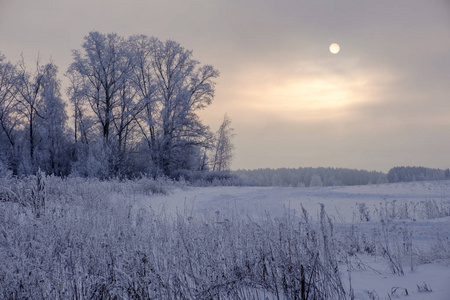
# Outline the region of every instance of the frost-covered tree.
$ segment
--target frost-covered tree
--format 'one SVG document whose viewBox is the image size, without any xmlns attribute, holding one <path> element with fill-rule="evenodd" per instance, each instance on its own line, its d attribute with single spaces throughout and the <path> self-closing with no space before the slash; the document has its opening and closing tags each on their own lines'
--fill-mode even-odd
<svg viewBox="0 0 450 300">
<path fill-rule="evenodd" d="M 61 97 L 60 86 L 60 82 L 57 76 L 58 68 L 51 63 L 44 66 L 43 71 L 43 77 L 41 94 L 42 104 L 40 115 L 43 116 L 37 120 L 39 140 L 38 145 L 38 150 L 41 154 L 41 160 L 39 164 L 40 168 L 49 174 L 66 175 L 70 172 L 70 165 L 71 161 L 70 148 L 67 132 L 67 125 L 68 117 L 66 111 L 66 105 Z"/>
<path fill-rule="evenodd" d="M 311 187 L 323 186 L 323 184 L 322 180 L 320 176 L 315 174 L 316 175 L 313 175 L 309 184 L 310 188 Z"/>
<path fill-rule="evenodd" d="M 184 48 L 177 42 L 169 40 L 165 42 L 155 41 L 152 64 L 155 74 L 155 93 L 160 125 L 158 132 L 158 157 L 156 164 L 164 173 L 169 174 L 180 167 L 177 162 L 189 147 L 201 148 L 210 146 L 212 135 L 208 127 L 202 124 L 196 112 L 211 104 L 214 95 L 215 79 L 219 76 L 219 72 L 210 65 L 200 66 L 199 62 L 192 57 L 192 52 Z"/>
<path fill-rule="evenodd" d="M 0 56 L 0 147 L 1 153 L 0 158 L 14 173 L 25 174 L 34 173 L 39 167 L 46 172 L 60 175 L 69 173 L 70 157 L 66 156 L 68 144 L 66 136 L 66 128 L 67 116 L 65 110 L 65 105 L 61 97 L 60 88 L 60 82 L 57 76 L 58 68 L 51 62 L 41 66 L 39 57 L 37 58 L 35 67 L 31 70 L 26 66 L 24 57 L 15 65 L 6 62 L 4 56 Z"/>
<path fill-rule="evenodd" d="M 176 169 L 197 165 L 189 161 L 194 153 L 202 153 L 201 149 L 210 146 L 212 139 L 212 135 L 208 127 L 202 124 L 196 113 L 211 103 L 214 95 L 214 79 L 220 74 L 210 65 L 201 66 L 192 56 L 192 52 L 185 49 L 179 44 L 173 41 L 162 42 L 157 39 L 141 35 L 126 39 L 115 34 L 102 34 L 98 32 L 91 32 L 85 39 L 81 51 L 77 50 L 73 51 L 73 61 L 68 70 L 68 76 L 72 83 L 68 91 L 71 101 L 74 105 L 75 129 L 75 142 L 86 144 L 93 140 L 98 141 L 100 137 L 104 140 L 104 152 L 112 153 L 109 162 L 112 174 L 119 177 L 134 164 L 140 164 L 141 158 L 136 157 L 136 153 L 147 153 L 151 162 L 148 167 L 168 175 Z M 90 152 L 89 147 L 84 147 L 84 153 Z M 141 145 L 146 145 L 146 151 L 142 151 Z M 96 131 L 92 124 L 98 124 Z"/>
<path fill-rule="evenodd" d="M 101 134 L 107 143 L 110 137 L 112 125 L 114 121 L 114 112 L 119 106 L 119 94 L 122 89 L 131 68 L 131 61 L 125 47 L 124 39 L 116 34 L 102 34 L 98 32 L 91 32 L 86 36 L 82 47 L 84 51 L 73 50 L 73 63 L 69 66 L 68 73 L 72 79 L 72 84 L 78 87 L 70 91 L 80 93 L 82 95 L 70 95 L 73 97 L 84 98 L 96 117 L 101 129 Z"/>
<path fill-rule="evenodd" d="M 95 139 L 95 131 L 91 130 L 93 123 L 98 125 L 97 133 L 102 138 L 104 149 L 99 151 L 110 152 L 109 162 L 112 173 L 120 173 L 120 169 L 124 156 L 129 130 L 129 126 L 133 120 L 137 110 L 134 95 L 135 93 L 129 83 L 132 66 L 132 60 L 130 56 L 130 50 L 125 40 L 117 34 L 104 34 L 97 32 L 91 32 L 86 36 L 81 50 L 73 50 L 73 61 L 68 70 L 68 75 L 71 81 L 71 87 L 68 92 L 71 99 L 74 104 L 76 128 L 75 132 L 77 142 L 80 131 L 82 141 L 88 142 L 88 132 L 91 131 Z"/>
<path fill-rule="evenodd" d="M 36 171 L 35 151 L 36 145 L 36 134 L 37 132 L 35 128 L 38 118 L 43 118 L 42 112 L 43 98 L 41 97 L 44 78 L 44 67 L 40 65 L 40 61 L 39 57 L 36 61 L 35 70 L 31 72 L 27 68 L 23 56 L 21 60 L 18 64 L 18 73 L 16 77 L 16 83 L 17 93 L 15 98 L 17 101 L 18 117 L 26 121 L 24 125 L 27 133 L 27 141 L 24 147 L 28 149 L 28 156 L 24 152 L 21 163 L 22 172 L 27 173 L 32 173 Z"/>
<path fill-rule="evenodd" d="M 137 35 L 129 38 L 130 48 L 132 49 L 133 65 L 131 80 L 131 84 L 136 92 L 136 96 L 142 108 L 136 116 L 135 120 L 142 135 L 143 142 L 147 145 L 152 161 L 156 159 L 157 143 L 157 132 L 160 125 L 159 109 L 156 94 L 156 80 L 153 64 L 153 56 L 157 39 L 148 37 L 144 35 Z"/>
<path fill-rule="evenodd" d="M 231 126 L 231 120 L 226 113 L 219 129 L 216 134 L 216 140 L 213 151 L 212 171 L 221 171 L 228 170 L 230 166 L 233 156 L 234 145 L 232 141 L 234 136 L 233 131 L 234 130 Z"/>
<path fill-rule="evenodd" d="M 17 90 L 15 86 L 16 74 L 16 67 L 11 63 L 6 61 L 6 58 L 0 54 L 0 150 L 2 154 L 0 158 L 0 162 L 11 159 L 16 143 L 16 129 L 21 120 L 17 116 L 17 102 L 15 101 L 15 97 Z"/>
<path fill-rule="evenodd" d="M 69 174 L 68 166 L 70 163 L 70 158 L 66 157 L 67 141 L 65 134 L 67 118 L 65 110 L 65 105 L 61 97 L 60 88 L 60 83 L 57 77 L 58 68 L 51 62 L 42 66 L 38 57 L 35 68 L 32 72 L 27 69 L 23 57 L 18 65 L 15 83 L 15 87 L 17 91 L 14 98 L 17 106 L 17 114 L 16 118 L 26 120 L 22 126 L 24 130 L 24 138 L 21 146 L 23 150 L 20 166 L 20 173 L 34 173 L 39 167 L 48 173 L 59 174 Z"/>
<path fill-rule="evenodd" d="M 69 99 L 71 104 L 73 105 L 74 133 L 74 140 L 76 145 L 82 144 L 88 145 L 95 131 L 95 121 L 92 115 L 89 114 L 87 100 L 86 95 L 82 92 L 83 88 L 79 81 L 79 77 L 70 74 L 66 74 L 70 81 L 70 85 L 67 90 L 67 94 L 71 97 Z"/>
</svg>

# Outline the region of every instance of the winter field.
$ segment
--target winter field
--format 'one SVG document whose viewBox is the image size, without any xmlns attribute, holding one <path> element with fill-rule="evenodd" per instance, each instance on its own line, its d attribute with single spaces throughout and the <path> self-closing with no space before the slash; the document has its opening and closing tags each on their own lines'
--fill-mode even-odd
<svg viewBox="0 0 450 300">
<path fill-rule="evenodd" d="M 342 187 L 285 188 L 277 187 L 235 187 L 223 186 L 195 187 L 163 180 L 144 179 L 124 182 L 58 178 L 40 175 L 21 179 L 0 179 L 0 298 L 7 299 L 323 299 L 450 299 L 450 181 L 437 181 Z"/>
</svg>

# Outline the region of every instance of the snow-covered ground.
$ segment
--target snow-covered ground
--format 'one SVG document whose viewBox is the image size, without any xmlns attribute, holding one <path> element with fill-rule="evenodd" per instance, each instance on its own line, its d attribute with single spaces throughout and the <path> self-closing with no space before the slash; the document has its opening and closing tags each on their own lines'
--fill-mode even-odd
<svg viewBox="0 0 450 300">
<path fill-rule="evenodd" d="M 369 226 L 380 226 L 371 220 L 379 221 L 380 210 L 385 209 L 388 214 L 397 208 L 397 212 L 408 209 L 409 220 L 398 220 L 411 232 L 413 246 L 424 250 L 438 234 L 447 244 L 450 237 L 450 217 L 438 217 L 422 212 L 428 203 L 440 204 L 442 209 L 449 209 L 450 193 L 450 181 L 437 181 L 341 187 L 288 188 L 276 187 L 194 187 L 176 189 L 167 196 L 160 195 L 140 200 L 140 205 L 151 206 L 153 210 L 174 213 L 178 212 L 193 214 L 220 215 L 221 213 L 238 212 L 254 218 L 267 213 L 274 217 L 281 216 L 290 210 L 300 215 L 302 206 L 308 211 L 311 218 L 317 218 L 320 208 L 320 203 L 324 204 L 326 211 L 336 224 L 365 224 Z M 446 260 L 435 260 L 430 263 L 415 265 L 412 272 L 409 266 L 404 266 L 404 275 L 397 275 L 392 273 L 385 259 L 376 256 L 360 255 L 361 267 L 353 270 L 351 276 L 355 299 L 421 299 L 446 300 L 450 299 L 450 262 Z M 361 204 L 365 204 L 365 211 L 370 221 L 365 223 L 361 223 L 359 211 Z M 341 266 L 342 277 L 347 278 L 347 266 Z M 433 292 L 419 291 L 419 287 L 428 287 Z"/>
<path fill-rule="evenodd" d="M 169 196 L 156 196 L 151 198 L 149 203 L 155 208 L 165 206 L 169 211 L 174 212 L 183 210 L 187 207 L 198 212 L 213 212 L 225 209 L 237 209 L 253 214 L 268 211 L 275 216 L 284 212 L 286 208 L 290 209 L 299 210 L 301 205 L 313 215 L 320 209 L 320 203 L 324 204 L 329 214 L 338 217 L 343 217 L 345 221 L 351 221 L 358 203 L 365 203 L 367 207 L 377 206 L 381 203 L 392 201 L 399 203 L 420 202 L 426 200 L 450 201 L 450 181 L 433 181 L 431 182 L 421 182 L 339 187 L 322 187 L 300 188 L 278 187 L 223 187 L 189 188 L 177 189 Z"/>
<path fill-rule="evenodd" d="M 315 290 L 317 298 L 338 299 L 378 299 L 450 300 L 450 181 L 420 182 L 344 187 L 283 188 L 279 187 L 190 187 L 164 180 L 143 179 L 126 182 L 89 180 L 79 178 L 63 179 L 55 177 L 30 178 L 0 180 L 0 298 L 85 299 L 117 298 L 122 299 L 216 299 L 295 299 L 306 286 Z M 322 204 L 329 218 L 321 211 Z"/>
</svg>

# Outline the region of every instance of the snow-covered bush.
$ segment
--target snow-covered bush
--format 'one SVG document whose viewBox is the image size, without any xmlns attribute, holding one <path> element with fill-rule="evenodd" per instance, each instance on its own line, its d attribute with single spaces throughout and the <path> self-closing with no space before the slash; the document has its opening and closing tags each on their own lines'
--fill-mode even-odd
<svg viewBox="0 0 450 300">
<path fill-rule="evenodd" d="M 6 163 L 0 158 L 0 178 L 5 177 L 10 177 L 12 175 L 12 171 L 8 168 Z"/>
<path fill-rule="evenodd" d="M 242 185 L 242 181 L 235 175 L 227 171 L 210 171 L 206 172 L 200 171 L 179 170 L 173 173 L 173 177 L 179 180 L 184 181 L 191 185 L 196 186 L 237 186 Z"/>
<path fill-rule="evenodd" d="M 46 194 L 46 177 L 45 173 L 40 170 L 38 170 L 38 171 L 34 177 L 35 177 L 35 183 L 32 187 L 31 194 L 31 203 L 33 212 L 38 219 L 40 216 L 45 214 Z"/>
</svg>

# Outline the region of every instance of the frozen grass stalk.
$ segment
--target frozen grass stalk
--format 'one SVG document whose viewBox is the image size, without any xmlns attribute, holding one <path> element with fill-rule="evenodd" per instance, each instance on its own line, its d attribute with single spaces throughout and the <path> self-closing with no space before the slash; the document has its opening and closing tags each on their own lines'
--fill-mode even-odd
<svg viewBox="0 0 450 300">
<path fill-rule="evenodd" d="M 31 192 L 31 199 L 33 211 L 36 217 L 39 218 L 44 215 L 45 215 L 46 193 L 46 176 L 44 172 L 43 172 L 39 169 L 35 176 L 36 180 Z"/>
</svg>

